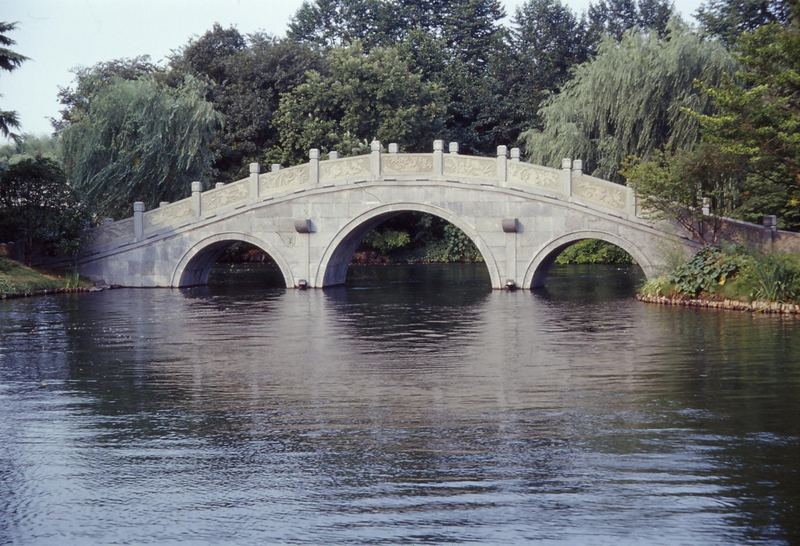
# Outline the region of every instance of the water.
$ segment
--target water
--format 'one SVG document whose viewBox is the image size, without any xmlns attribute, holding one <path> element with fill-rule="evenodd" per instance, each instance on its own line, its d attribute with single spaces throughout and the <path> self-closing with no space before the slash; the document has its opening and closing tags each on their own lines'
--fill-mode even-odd
<svg viewBox="0 0 800 546">
<path fill-rule="evenodd" d="M 520 543 L 663 544 L 798 543 L 800 534 L 800 320 L 742 313 L 668 308 L 637 303 L 630 297 L 637 278 L 613 268 L 556 268 L 545 292 L 491 292 L 481 265 L 353 269 L 348 288 L 301 291 L 263 288 L 238 281 L 221 287 L 186 290 L 124 290 L 0 302 L 0 543 L 165 543 L 173 541 L 259 543 Z"/>
</svg>

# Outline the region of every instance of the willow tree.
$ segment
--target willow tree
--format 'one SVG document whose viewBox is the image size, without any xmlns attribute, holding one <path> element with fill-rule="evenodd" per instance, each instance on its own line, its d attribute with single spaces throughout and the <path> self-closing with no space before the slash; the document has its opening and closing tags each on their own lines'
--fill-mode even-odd
<svg viewBox="0 0 800 546">
<path fill-rule="evenodd" d="M 562 157 L 582 158 L 587 171 L 606 179 L 619 179 L 618 173 L 625 158 L 631 156 L 646 158 L 659 151 L 672 152 L 691 148 L 700 138 L 698 117 L 691 112 L 708 113 L 712 105 L 710 98 L 701 92 L 698 82 L 705 86 L 716 86 L 723 77 L 733 71 L 735 62 L 719 42 L 706 40 L 677 19 L 672 19 L 663 38 L 653 31 L 630 30 L 619 43 L 608 37 L 602 41 L 594 59 L 577 67 L 571 80 L 539 110 L 544 128 L 527 130 L 522 137 L 528 156 L 534 162 L 558 167 Z"/>
<path fill-rule="evenodd" d="M 97 214 L 116 217 L 130 215 L 132 202 L 141 200 L 150 208 L 163 200 L 173 200 L 189 195 L 191 181 L 208 177 L 213 159 L 210 146 L 221 123 L 221 117 L 202 96 L 202 89 L 194 79 L 187 78 L 181 86 L 174 88 L 163 85 L 151 78 L 128 80 L 116 78 L 92 96 L 84 116 L 72 122 L 62 133 L 65 170 L 72 186 L 82 199 L 86 200 Z"/>
</svg>

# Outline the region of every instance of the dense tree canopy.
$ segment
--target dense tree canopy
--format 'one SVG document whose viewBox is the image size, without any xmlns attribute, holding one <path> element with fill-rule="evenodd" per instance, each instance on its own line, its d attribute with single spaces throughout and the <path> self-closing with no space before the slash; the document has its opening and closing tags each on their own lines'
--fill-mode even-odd
<svg viewBox="0 0 800 546">
<path fill-rule="evenodd" d="M 68 185 L 64 174 L 58 163 L 48 158 L 27 156 L 5 166 L 0 175 L 0 241 L 23 241 L 27 262 L 35 246 L 44 251 L 54 251 L 70 254 L 76 252 L 79 239 L 88 217 L 86 209 L 79 203 L 73 191 Z"/>
<path fill-rule="evenodd" d="M 616 179 L 623 160 L 630 155 L 646 158 L 658 150 L 671 151 L 690 149 L 700 138 L 699 120 L 691 112 L 710 112 L 711 102 L 694 84 L 698 80 L 710 86 L 716 85 L 733 70 L 734 63 L 728 52 L 718 43 L 706 41 L 677 20 L 673 20 L 664 40 L 653 32 L 633 31 L 627 32 L 620 43 L 606 38 L 593 60 L 576 68 L 573 79 L 541 109 L 544 129 L 528 131 L 524 136 L 526 149 L 532 161 L 557 166 L 562 157 L 582 158 L 587 171 L 608 179 Z"/>
<path fill-rule="evenodd" d="M 255 161 L 268 161 L 269 151 L 277 147 L 279 143 L 278 128 L 274 122 L 281 94 L 289 92 L 305 81 L 307 71 L 323 69 L 324 59 L 320 54 L 306 46 L 290 40 L 279 40 L 264 34 L 257 34 L 244 38 L 234 28 L 224 29 L 216 24 L 213 29 L 191 43 L 172 59 L 171 68 L 178 75 L 188 73 L 205 82 L 205 97 L 223 117 L 225 123 L 212 145 L 215 154 L 214 177 L 223 180 L 235 179 L 245 174 L 249 163 Z"/>
<path fill-rule="evenodd" d="M 773 23 L 784 25 L 789 22 L 790 12 L 789 3 L 785 0 L 709 0 L 697 10 L 696 17 L 703 29 L 708 33 L 719 38 L 729 46 L 733 45 L 741 34 L 753 31 L 761 26 Z"/>
<path fill-rule="evenodd" d="M 328 55 L 328 69 L 325 73 L 309 72 L 306 82 L 282 96 L 276 122 L 280 137 L 280 148 L 276 158 L 288 165 L 306 160 L 309 148 L 319 148 L 325 151 L 336 150 L 348 155 L 354 149 L 365 151 L 373 138 L 397 142 L 409 150 L 428 149 L 442 122 L 443 107 L 442 94 L 435 84 L 424 82 L 420 76 L 411 71 L 396 48 L 376 48 L 364 56 L 359 44 L 347 48 L 331 50 Z"/>
<path fill-rule="evenodd" d="M 202 96 L 202 87 L 190 77 L 178 88 L 167 87 L 151 78 L 132 80 L 116 78 L 92 96 L 91 101 L 80 119 L 74 120 L 64 129 L 61 136 L 67 174 L 72 185 L 101 216 L 129 216 L 131 203 L 140 199 L 150 207 L 157 205 L 159 201 L 185 197 L 189 193 L 190 181 L 207 179 L 213 158 L 210 146 L 222 118 Z"/>
</svg>

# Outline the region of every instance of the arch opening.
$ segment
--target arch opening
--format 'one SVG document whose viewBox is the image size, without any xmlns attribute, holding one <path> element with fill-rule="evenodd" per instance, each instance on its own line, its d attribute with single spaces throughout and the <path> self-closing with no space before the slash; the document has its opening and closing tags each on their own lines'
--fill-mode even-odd
<svg viewBox="0 0 800 546">
<path fill-rule="evenodd" d="M 200 242 L 185 255 L 176 268 L 173 274 L 172 286 L 183 287 L 200 286 L 223 287 L 242 287 L 275 288 L 291 286 L 292 281 L 285 264 L 274 254 L 265 249 L 263 245 L 251 237 L 237 237 L 223 234 Z"/>
<path fill-rule="evenodd" d="M 601 297 L 613 297 L 632 296 L 637 288 L 646 278 L 646 272 L 652 268 L 648 261 L 636 247 L 618 236 L 602 233 L 587 232 L 572 234 L 555 240 L 541 249 L 530 263 L 525 279 L 525 287 L 544 294 L 556 294 L 567 297 L 589 298 L 592 294 Z"/>
<path fill-rule="evenodd" d="M 475 239 L 469 235 L 460 227 L 438 214 L 414 209 L 382 211 L 354 223 L 341 233 L 327 261 L 323 274 L 323 286 L 376 284 L 388 283 L 441 284 L 474 284 L 490 287 L 492 282 L 490 266 Z"/>
</svg>

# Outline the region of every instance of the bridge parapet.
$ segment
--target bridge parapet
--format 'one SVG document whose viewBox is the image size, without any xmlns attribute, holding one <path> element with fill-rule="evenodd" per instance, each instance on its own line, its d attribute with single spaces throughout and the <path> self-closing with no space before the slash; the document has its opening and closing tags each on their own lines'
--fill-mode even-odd
<svg viewBox="0 0 800 546">
<path fill-rule="evenodd" d="M 329 153 L 329 159 L 320 161 L 320 152 L 315 149 L 310 151 L 308 163 L 286 168 L 274 164 L 271 172 L 261 173 L 258 163 L 252 164 L 250 177 L 200 192 L 200 183 L 194 183 L 191 197 L 141 213 L 141 233 L 135 233 L 134 222 L 130 219 L 103 225 L 94 230 L 92 241 L 93 250 L 98 251 L 127 244 L 180 228 L 190 223 L 203 220 L 263 201 L 314 188 L 369 182 L 415 181 L 450 182 L 500 187 L 572 202 L 599 209 L 621 217 L 636 218 L 635 199 L 630 188 L 584 174 L 580 160 L 565 159 L 560 170 L 521 162 L 519 148 L 512 149 L 509 154 L 506 146 L 498 146 L 496 157 L 481 157 L 458 154 L 458 143 L 450 143 L 446 153 L 443 141 L 434 141 L 433 153 L 399 153 L 397 144 L 389 144 L 389 154 L 383 152 L 380 143 L 376 141 L 371 144 L 371 154 L 342 158 L 335 152 Z"/>
</svg>

